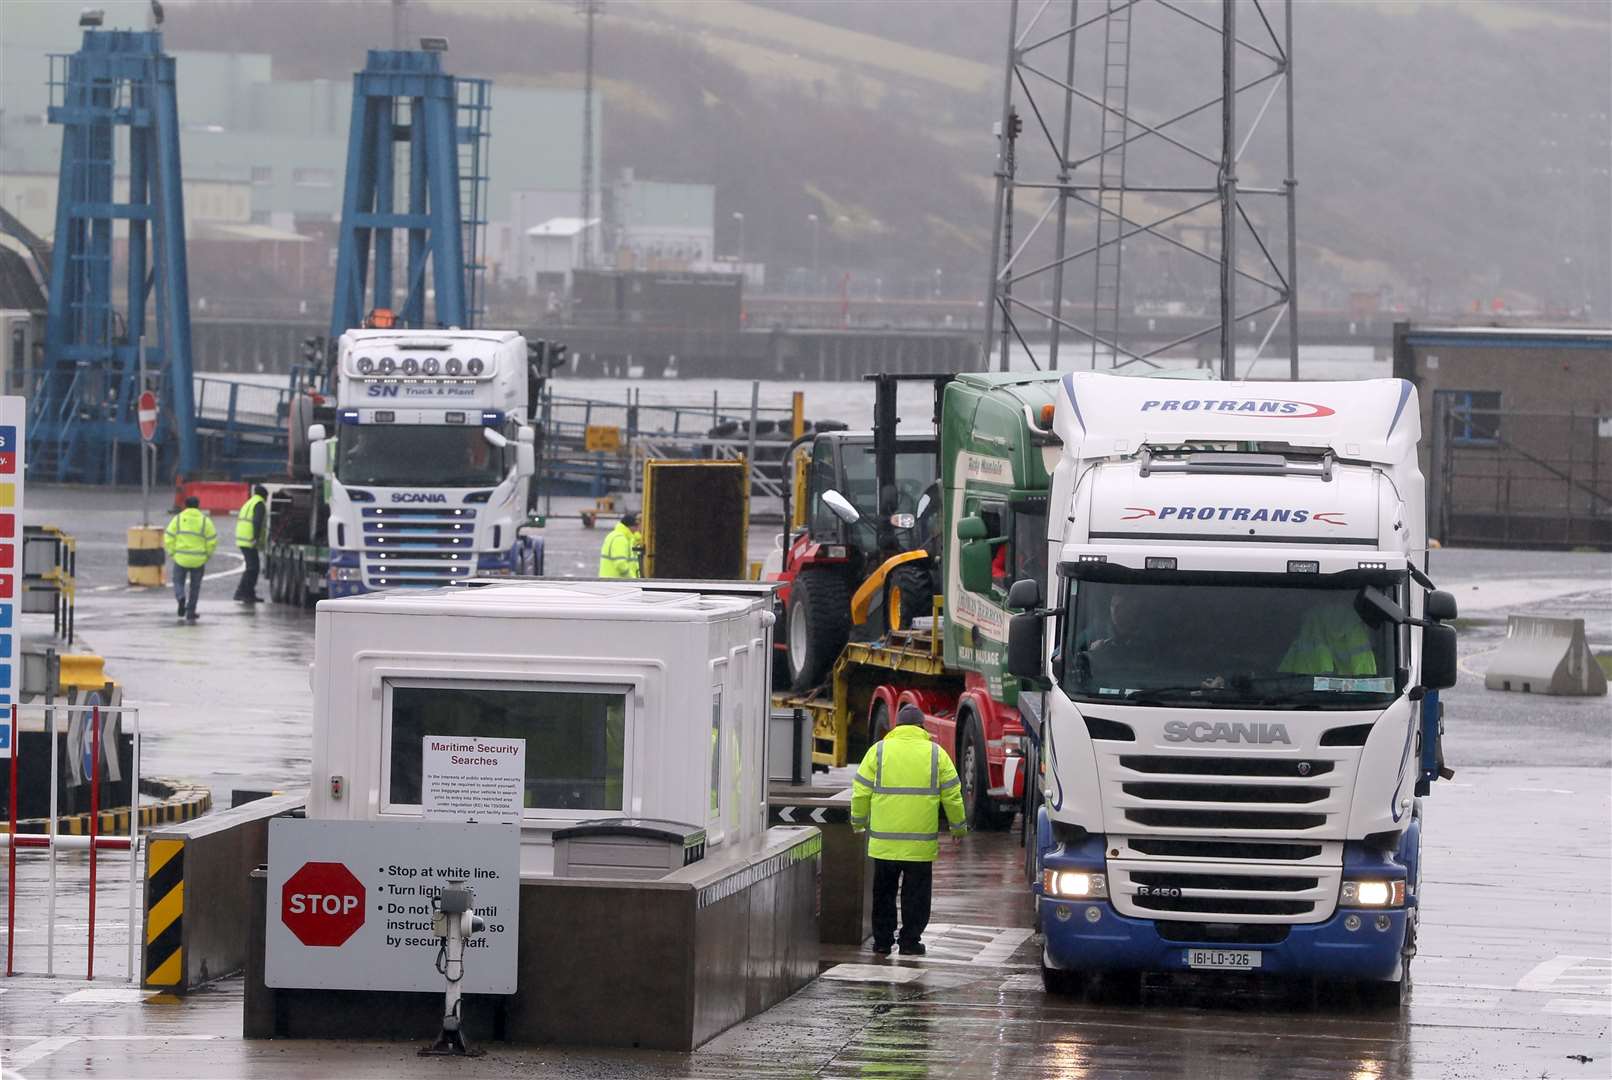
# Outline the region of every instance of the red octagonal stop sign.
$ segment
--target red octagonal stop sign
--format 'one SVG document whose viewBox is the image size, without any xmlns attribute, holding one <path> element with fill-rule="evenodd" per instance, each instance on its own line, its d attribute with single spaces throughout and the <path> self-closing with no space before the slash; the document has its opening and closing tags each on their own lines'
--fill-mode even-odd
<svg viewBox="0 0 1612 1080">
<path fill-rule="evenodd" d="M 365 890 L 361 882 L 340 862 L 308 862 L 287 879 L 282 889 L 281 920 L 304 945 L 334 947 L 344 944 L 365 922 Z"/>
</svg>

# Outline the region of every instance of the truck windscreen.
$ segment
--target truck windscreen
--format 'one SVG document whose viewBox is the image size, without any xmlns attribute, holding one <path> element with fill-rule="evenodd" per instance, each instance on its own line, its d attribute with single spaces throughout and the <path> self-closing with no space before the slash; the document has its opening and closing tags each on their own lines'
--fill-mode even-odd
<svg viewBox="0 0 1612 1080">
<path fill-rule="evenodd" d="M 1317 577 L 1314 585 L 1291 583 L 1308 575 L 1286 575 L 1282 584 L 1228 584 L 1225 575 L 1213 583 L 1070 580 L 1063 637 L 1063 689 L 1073 700 L 1212 708 L 1364 709 L 1388 705 L 1401 688 L 1396 670 L 1397 627 L 1363 599 L 1364 586 L 1336 587 Z"/>
<path fill-rule="evenodd" d="M 506 471 L 503 451 L 489 444 L 478 425 L 434 425 L 344 424 L 337 430 L 338 456 L 337 476 L 343 484 L 410 487 L 486 487 L 500 482 Z"/>
</svg>

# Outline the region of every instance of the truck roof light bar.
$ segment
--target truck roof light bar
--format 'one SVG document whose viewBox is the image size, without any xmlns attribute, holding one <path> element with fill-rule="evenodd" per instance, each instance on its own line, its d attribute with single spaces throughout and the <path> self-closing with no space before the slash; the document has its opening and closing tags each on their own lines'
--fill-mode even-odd
<svg viewBox="0 0 1612 1080">
<path fill-rule="evenodd" d="M 1334 456 L 1330 449 L 1317 461 L 1292 459 L 1282 454 L 1233 452 L 1191 452 L 1180 458 L 1161 460 L 1155 459 L 1155 448 L 1145 445 L 1139 453 L 1140 475 L 1144 478 L 1155 472 L 1214 474 L 1312 476 L 1328 481 L 1332 479 Z"/>
<path fill-rule="evenodd" d="M 1083 563 L 1107 563 L 1107 556 L 1102 554 L 1079 554 L 1079 561 Z"/>
</svg>

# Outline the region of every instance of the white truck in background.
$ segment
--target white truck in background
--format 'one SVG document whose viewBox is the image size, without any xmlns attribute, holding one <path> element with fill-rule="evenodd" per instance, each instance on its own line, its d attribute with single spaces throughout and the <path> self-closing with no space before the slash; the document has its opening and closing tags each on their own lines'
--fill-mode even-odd
<svg viewBox="0 0 1612 1080">
<path fill-rule="evenodd" d="M 1042 976 L 1049 992 L 1072 992 L 1091 980 L 1135 989 L 1141 973 L 1206 970 L 1357 980 L 1366 996 L 1389 1005 L 1403 1000 L 1414 955 L 1420 894 L 1421 795 L 1443 774 L 1437 692 L 1455 681 L 1454 599 L 1427 580 L 1424 482 L 1418 466 L 1419 415 L 1414 386 L 1400 379 L 1340 383 L 1190 383 L 1082 373 L 1064 378 L 1053 425 L 1062 444 L 1050 495 L 1047 581 L 1016 581 L 1010 597 L 1009 669 L 1040 681 L 1044 692 L 1020 694 L 1033 776 L 1041 785 L 1026 858 L 1045 943 Z"/>
<path fill-rule="evenodd" d="M 530 408 L 546 357 L 530 357 L 526 340 L 515 331 L 354 329 L 340 336 L 334 362 L 334 400 L 292 409 L 291 425 L 307 434 L 308 485 L 276 485 L 271 491 L 265 576 L 273 599 L 302 606 L 318 599 L 399 587 L 432 587 L 486 573 L 536 574 L 542 571 L 542 539 L 520 532 L 528 517 L 536 456 Z"/>
</svg>

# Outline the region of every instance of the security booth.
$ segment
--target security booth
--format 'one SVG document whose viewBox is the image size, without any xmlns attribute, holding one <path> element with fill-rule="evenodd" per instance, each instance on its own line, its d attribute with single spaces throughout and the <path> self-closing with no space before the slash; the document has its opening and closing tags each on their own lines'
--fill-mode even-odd
<svg viewBox="0 0 1612 1080">
<path fill-rule="evenodd" d="M 521 865 L 523 877 L 552 875 L 554 831 L 611 819 L 659 819 L 705 830 L 707 852 L 755 838 L 765 829 L 765 752 L 771 608 L 759 597 L 649 588 L 628 582 L 526 581 L 328 601 L 318 608 L 314 684 L 315 709 L 309 817 L 371 820 L 421 817 L 421 747 L 424 736 L 526 740 Z"/>
<path fill-rule="evenodd" d="M 688 1049 L 797 990 L 816 975 L 821 835 L 813 825 L 768 827 L 766 774 L 772 625 L 770 586 L 738 583 L 492 579 L 449 588 L 372 594 L 324 601 L 317 610 L 309 822 L 439 824 L 445 782 L 453 794 L 499 792 L 519 836 L 518 964 L 515 990 L 507 996 L 466 995 L 468 1021 L 515 1041 Z M 429 996 L 415 1006 L 412 995 L 338 989 L 270 987 L 248 970 L 247 1036 L 428 1037 L 434 1029 Z M 504 776 L 442 777 L 442 761 L 495 765 L 501 753 L 520 763 Z M 493 809 L 459 813 L 460 822 L 493 821 Z"/>
</svg>

